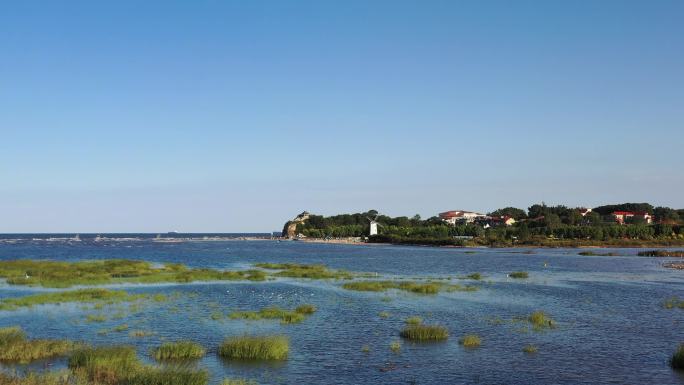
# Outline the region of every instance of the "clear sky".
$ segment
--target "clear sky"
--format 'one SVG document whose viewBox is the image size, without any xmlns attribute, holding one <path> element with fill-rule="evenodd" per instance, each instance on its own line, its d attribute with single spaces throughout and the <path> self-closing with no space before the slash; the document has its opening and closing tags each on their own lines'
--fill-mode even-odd
<svg viewBox="0 0 684 385">
<path fill-rule="evenodd" d="M 281 229 L 284 221 L 302 211 L 327 214 L 375 209 L 388 215 L 429 216 L 448 209 L 490 210 L 509 205 L 525 208 L 535 202 L 589 206 L 627 201 L 646 201 L 682 209 L 684 201 L 684 1 L 668 1 L 540 1 L 354 1 L 128 1 L 21 1 L 4 1 L 0 6 L 0 232 L 269 231 Z"/>
</svg>

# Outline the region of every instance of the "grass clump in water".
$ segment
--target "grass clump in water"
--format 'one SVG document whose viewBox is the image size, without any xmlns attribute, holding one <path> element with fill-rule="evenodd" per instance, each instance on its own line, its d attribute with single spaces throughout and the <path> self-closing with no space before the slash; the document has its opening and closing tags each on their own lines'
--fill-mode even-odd
<svg viewBox="0 0 684 385">
<path fill-rule="evenodd" d="M 481 344 L 481 338 L 476 334 L 467 334 L 460 338 L 458 343 L 467 348 L 475 348 L 480 346 Z"/>
<path fill-rule="evenodd" d="M 95 289 L 83 289 L 61 292 L 44 293 L 12 298 L 5 298 L 0 301 L 0 310 L 15 310 L 22 307 L 32 307 L 37 305 L 50 304 L 58 304 L 68 302 L 93 303 L 105 303 L 109 304 L 128 301 L 132 301 L 144 298 L 144 295 L 131 295 L 124 291 L 118 290 L 112 290 L 93 288 Z"/>
<path fill-rule="evenodd" d="M 221 383 L 220 385 L 258 385 L 256 381 L 252 380 L 242 379 L 224 379 Z"/>
<path fill-rule="evenodd" d="M 523 352 L 527 353 L 528 354 L 533 354 L 538 352 L 538 348 L 536 346 L 532 345 L 527 345 L 523 347 Z"/>
<path fill-rule="evenodd" d="M 515 271 L 510 273 L 507 275 L 511 278 L 520 279 L 525 279 L 529 277 L 529 273 L 525 271 Z"/>
<path fill-rule="evenodd" d="M 619 254 L 613 252 L 601 253 L 596 252 L 592 251 L 582 251 L 584 252 L 579 252 L 578 255 L 585 256 L 618 256 Z"/>
<path fill-rule="evenodd" d="M 446 340 L 449 335 L 448 331 L 445 327 L 436 325 L 411 324 L 408 325 L 401 331 L 400 336 L 403 338 L 416 341 L 435 341 Z"/>
<path fill-rule="evenodd" d="M 274 319 L 279 319 L 284 324 L 289 324 L 302 322 L 307 316 L 313 314 L 317 309 L 312 305 L 302 305 L 298 307 L 293 311 L 283 309 L 276 307 L 269 307 L 262 309 L 259 311 L 237 311 L 229 314 L 229 319 L 244 319 L 251 320 Z"/>
<path fill-rule="evenodd" d="M 342 270 L 332 270 L 323 265 L 309 264 L 283 263 L 258 263 L 254 266 L 264 269 L 275 270 L 281 270 L 273 275 L 273 276 L 296 278 L 321 279 L 352 279 L 353 277 L 352 273 Z"/>
<path fill-rule="evenodd" d="M 661 257 L 684 257 L 684 250 L 648 250 L 650 251 L 646 251 L 638 252 L 637 254 L 638 256 Z"/>
<path fill-rule="evenodd" d="M 680 344 L 677 350 L 675 351 L 670 359 L 670 365 L 673 369 L 678 370 L 684 370 L 684 344 Z"/>
<path fill-rule="evenodd" d="M 390 345 L 390 350 L 395 353 L 399 353 L 401 350 L 401 342 L 397 341 L 393 341 Z"/>
<path fill-rule="evenodd" d="M 527 318 L 528 322 L 532 324 L 532 325 L 535 330 L 539 330 L 549 328 L 555 328 L 556 324 L 554 320 L 549 316 L 545 313 L 541 311 L 535 311 Z"/>
<path fill-rule="evenodd" d="M 466 278 L 474 280 L 481 280 L 482 278 L 481 274 L 477 272 L 475 273 L 473 273 L 466 276 Z"/>
<path fill-rule="evenodd" d="M 48 358 L 65 355 L 79 347 L 80 345 L 68 340 L 60 340 L 38 339 L 31 340 L 27 339 L 24 331 L 19 327 L 8 327 L 4 328 L 0 328 L 0 361 L 26 363 L 40 359 Z"/>
<path fill-rule="evenodd" d="M 348 290 L 360 291 L 383 292 L 392 289 L 401 290 L 418 294 L 426 294 L 428 295 L 437 294 L 440 290 L 445 289 L 448 291 L 473 291 L 478 289 L 472 286 L 450 285 L 434 282 L 427 282 L 423 283 L 408 281 L 404 282 L 390 281 L 358 281 L 346 283 L 341 287 Z"/>
<path fill-rule="evenodd" d="M 278 335 L 272 336 L 238 336 L 226 338 L 220 346 L 218 352 L 219 356 L 229 359 L 262 360 L 283 360 L 287 359 L 289 351 L 289 341 L 287 337 Z"/>
<path fill-rule="evenodd" d="M 664 302 L 663 305 L 664 308 L 669 309 L 677 308 L 684 309 L 684 300 L 680 299 L 677 297 L 672 297 Z"/>
<path fill-rule="evenodd" d="M 404 321 L 409 325 L 418 325 L 422 324 L 423 321 L 421 317 L 417 316 L 413 316 L 408 318 Z"/>
<path fill-rule="evenodd" d="M 26 285 L 61 288 L 66 288 L 76 285 L 98 285 L 124 282 L 139 283 L 184 282 L 222 280 L 243 280 L 262 281 L 266 279 L 266 274 L 259 270 L 235 271 L 223 271 L 208 269 L 191 269 L 179 264 L 167 264 L 159 268 L 150 262 L 118 259 L 109 260 L 70 262 L 27 260 L 13 260 L 0 262 L 0 278 L 5 278 L 10 285 Z"/>
<path fill-rule="evenodd" d="M 166 342 L 164 343 L 153 351 L 153 356 L 157 361 L 191 359 L 199 359 L 205 355 L 206 351 L 201 345 L 191 341 L 180 341 L 176 342 Z"/>
</svg>

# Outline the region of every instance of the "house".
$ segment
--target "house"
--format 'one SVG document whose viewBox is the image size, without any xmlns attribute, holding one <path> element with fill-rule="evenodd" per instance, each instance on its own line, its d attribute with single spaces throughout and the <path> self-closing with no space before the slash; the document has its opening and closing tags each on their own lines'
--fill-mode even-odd
<svg viewBox="0 0 684 385">
<path fill-rule="evenodd" d="M 616 211 L 610 214 L 614 219 L 617 224 L 623 224 L 630 219 L 634 219 L 638 218 L 643 219 L 645 223 L 650 224 L 652 223 L 652 217 L 649 213 L 645 212 L 618 211 Z"/>
<path fill-rule="evenodd" d="M 474 222 L 486 228 L 498 226 L 511 226 L 516 223 L 515 219 L 509 216 L 496 216 L 492 217 L 489 216 L 479 217 Z"/>
<path fill-rule="evenodd" d="M 590 208 L 579 208 L 578 210 L 579 212 L 583 217 L 592 212 L 592 209 Z"/>
<path fill-rule="evenodd" d="M 486 217 L 486 215 L 480 213 L 461 210 L 454 210 L 450 211 L 439 213 L 439 217 L 445 222 L 454 225 L 458 223 L 473 223 L 477 219 Z"/>
</svg>

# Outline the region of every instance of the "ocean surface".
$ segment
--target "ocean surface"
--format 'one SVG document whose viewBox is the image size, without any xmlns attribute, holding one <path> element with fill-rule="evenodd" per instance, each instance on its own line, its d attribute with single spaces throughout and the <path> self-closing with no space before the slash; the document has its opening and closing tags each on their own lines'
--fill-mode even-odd
<svg viewBox="0 0 684 385">
<path fill-rule="evenodd" d="M 636 249 L 597 249 L 592 251 L 619 253 L 616 257 L 579 256 L 579 249 L 473 249 L 410 247 L 378 245 L 364 246 L 230 239 L 270 234 L 224 234 L 160 235 L 161 241 L 155 234 L 101 235 L 14 235 L 0 235 L 0 260 L 24 258 L 70 261 L 121 258 L 221 269 L 246 269 L 258 262 L 287 262 L 324 264 L 331 268 L 370 273 L 389 279 L 451 278 L 453 283 L 479 285 L 478 292 L 443 292 L 431 297 L 395 291 L 384 293 L 346 291 L 340 287 L 344 282 L 288 279 L 260 282 L 233 282 L 145 285 L 115 285 L 134 293 L 171 293 L 168 302 L 151 302 L 133 310 L 121 304 L 97 310 L 81 304 L 44 305 L 17 311 L 0 311 L 0 327 L 21 325 L 31 338 L 67 338 L 97 344 L 130 344 L 137 348 L 140 357 L 152 364 L 148 351 L 165 340 L 191 339 L 208 347 L 208 354 L 194 365 L 210 370 L 213 385 L 225 378 L 243 377 L 268 384 L 684 384 L 684 375 L 669 368 L 668 359 L 679 343 L 684 343 L 684 309 L 665 309 L 662 302 L 674 296 L 684 298 L 684 272 L 662 268 L 663 259 L 636 257 Z M 286 334 L 291 340 L 289 360 L 279 363 L 256 363 L 225 361 L 217 357 L 216 348 L 226 336 L 249 334 Z M 315 304 L 319 310 L 300 324 L 282 325 L 276 321 L 248 321 L 211 317 L 235 310 L 258 310 L 266 305 L 290 308 L 306 303 Z M 445 325 L 450 331 L 449 340 L 437 343 L 411 343 L 398 336 L 408 316 L 421 316 L 425 323 Z M 521 319 L 540 309 L 556 319 L 558 328 L 534 332 Z M 20 296 L 51 289 L 12 286 L 0 281 L 0 298 Z M 61 368 L 64 359 L 36 362 L 29 367 L 4 365 L 3 370 Z M 482 339 L 481 348 L 465 350 L 457 341 L 465 333 L 477 333 Z M 530 279 L 518 280 L 507 277 L 508 272 L 528 270 Z M 474 271 L 483 274 L 480 282 L 458 279 Z M 106 314 L 105 322 L 86 322 L 88 314 Z M 538 354 L 526 354 L 521 350 L 530 343 L 538 347 Z M 389 350 L 393 340 L 403 343 L 399 354 Z M 131 335 L 136 330 L 152 333 L 144 338 Z M 126 323 L 128 330 L 114 333 L 113 328 Z"/>
</svg>

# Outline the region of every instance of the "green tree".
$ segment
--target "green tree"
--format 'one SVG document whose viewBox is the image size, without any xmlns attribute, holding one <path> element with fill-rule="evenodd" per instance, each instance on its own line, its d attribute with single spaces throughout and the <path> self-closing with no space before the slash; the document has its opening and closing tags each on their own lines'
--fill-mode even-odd
<svg viewBox="0 0 684 385">
<path fill-rule="evenodd" d="M 517 221 L 523 219 L 527 217 L 527 215 L 525 211 L 521 209 L 513 207 L 504 207 L 506 208 L 501 208 L 489 213 L 489 215 L 495 217 L 508 216 L 513 218 Z"/>
</svg>

